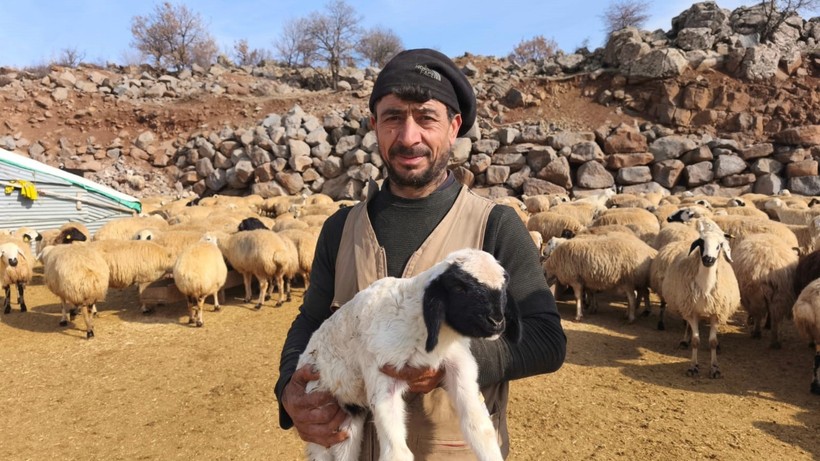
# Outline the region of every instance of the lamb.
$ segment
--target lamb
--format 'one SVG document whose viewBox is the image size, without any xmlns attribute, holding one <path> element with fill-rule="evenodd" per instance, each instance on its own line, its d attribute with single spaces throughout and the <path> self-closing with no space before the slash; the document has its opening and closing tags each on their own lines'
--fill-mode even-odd
<svg viewBox="0 0 820 461">
<path fill-rule="evenodd" d="M 67 326 L 69 318 L 66 308 L 66 301 L 81 310 L 86 324 L 86 335 L 88 339 L 95 337 L 92 319 L 92 314 L 95 304 L 106 297 L 108 286 L 109 273 L 107 265 L 100 252 L 83 243 L 78 244 L 49 246 L 44 249 L 42 255 L 44 267 L 44 279 L 49 290 L 61 299 L 63 305 L 60 326 Z"/>
<path fill-rule="evenodd" d="M 566 229 L 574 234 L 579 233 L 584 227 L 576 218 L 569 216 L 556 213 L 549 211 L 533 214 L 528 221 L 526 226 L 528 231 L 536 231 L 540 233 L 545 242 L 554 237 L 561 236 Z"/>
<path fill-rule="evenodd" d="M 206 296 L 212 295 L 214 300 L 214 310 L 220 310 L 218 298 L 218 292 L 225 283 L 227 276 L 227 267 L 224 261 L 223 256 L 217 245 L 217 239 L 211 234 L 206 234 L 200 242 L 187 248 L 180 254 L 173 267 L 173 273 L 175 285 L 186 297 L 189 313 L 189 324 L 194 323 L 198 327 L 204 326 L 203 313 Z M 196 299 L 196 308 L 191 301 L 191 298 Z"/>
<path fill-rule="evenodd" d="M 32 267 L 35 262 L 30 249 L 29 245 L 21 241 L 10 240 L 0 244 L 0 282 L 4 290 L 4 314 L 9 314 L 11 311 L 11 286 L 16 285 L 18 292 L 18 302 L 21 312 L 27 312 L 27 307 L 25 301 L 25 285 L 30 282 L 33 276 Z"/>
<path fill-rule="evenodd" d="M 680 345 L 686 348 L 689 344 L 688 338 L 691 330 L 692 361 L 686 375 L 699 376 L 698 353 L 700 338 L 698 324 L 701 317 L 710 318 L 710 328 L 709 343 L 711 351 L 711 363 L 710 378 L 718 378 L 721 374 L 717 361 L 717 329 L 719 324 L 725 323 L 728 319 L 739 307 L 741 302 L 738 284 L 731 265 L 731 250 L 724 234 L 711 228 L 706 229 L 700 228 L 700 237 L 692 242 L 688 253 L 680 254 L 670 264 L 662 285 L 662 293 L 670 309 L 679 313 L 689 326 Z M 699 254 L 692 254 L 698 249 Z"/>
<path fill-rule="evenodd" d="M 793 307 L 793 318 L 795 326 L 802 337 L 814 343 L 815 352 L 813 374 L 813 378 L 810 389 L 813 394 L 820 395 L 820 280 L 815 280 L 806 286 L 799 295 Z"/>
<path fill-rule="evenodd" d="M 794 250 L 781 241 L 778 237 L 768 234 L 756 234 L 749 236 L 733 248 L 734 260 L 732 264 L 741 294 L 741 302 L 743 307 L 754 321 L 752 338 L 761 338 L 761 328 L 767 317 L 771 323 L 771 337 L 770 348 L 780 349 L 779 326 L 783 319 L 790 315 L 795 298 L 793 293 L 794 273 L 799 258 Z"/>
<path fill-rule="evenodd" d="M 630 323 L 634 322 L 638 300 L 635 291 L 647 290 L 649 280 L 649 269 L 653 258 L 657 255 L 657 251 L 631 234 L 615 232 L 609 234 L 580 237 L 571 239 L 553 238 L 548 242 L 548 257 L 544 264 L 546 272 L 561 283 L 572 287 L 576 298 L 576 322 L 583 319 L 582 305 L 584 289 L 597 290 L 605 290 L 618 289 L 624 292 L 629 301 L 627 317 Z"/>
<path fill-rule="evenodd" d="M 479 398 L 476 363 L 469 350 L 470 338 L 497 339 L 503 332 L 512 342 L 520 340 L 520 326 L 516 304 L 507 301 L 506 291 L 509 277 L 501 265 L 489 254 L 479 250 L 463 249 L 452 253 L 431 268 L 411 278 L 382 278 L 361 291 L 319 327 L 311 338 L 296 366 L 313 365 L 321 377 L 307 386 L 308 391 L 318 390 L 331 392 L 343 407 L 372 410 L 380 445 L 380 459 L 411 460 L 413 455 L 407 446 L 403 396 L 408 387 L 406 382 L 392 378 L 380 371 L 381 366 L 391 365 L 398 369 L 408 366 L 446 369 L 443 385 L 459 417 L 465 438 L 479 460 L 502 460 L 495 432 L 486 408 Z M 358 460 L 365 414 L 360 411 L 352 414 L 341 428 L 351 434 L 348 439 L 327 449 L 316 444 L 307 444 L 308 459 L 317 460 Z"/>
</svg>

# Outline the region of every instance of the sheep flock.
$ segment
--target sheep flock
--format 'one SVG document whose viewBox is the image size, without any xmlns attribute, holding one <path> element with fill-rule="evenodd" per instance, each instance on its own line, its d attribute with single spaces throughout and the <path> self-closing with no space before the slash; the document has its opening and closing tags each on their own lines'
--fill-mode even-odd
<svg viewBox="0 0 820 461">
<path fill-rule="evenodd" d="M 814 280 L 820 277 L 820 205 L 815 197 L 793 195 L 785 191 L 777 196 L 749 193 L 734 197 L 651 193 L 631 194 L 593 190 L 572 198 L 562 194 L 498 198 L 498 205 L 512 207 L 533 238 L 519 244 L 539 246 L 545 277 L 557 299 L 575 300 L 573 312 L 561 312 L 569 320 L 594 322 L 600 291 L 625 301 L 624 322 L 639 324 L 656 315 L 657 329 L 664 329 L 666 310 L 679 316 L 687 325 L 683 340 L 669 342 L 691 350 L 691 362 L 685 373 L 698 377 L 699 326 L 701 319 L 709 323 L 710 369 L 706 375 L 715 379 L 732 370 L 722 370 L 717 364 L 718 332 L 728 322 L 745 325 L 751 338 L 768 337 L 770 347 L 778 348 L 783 340 L 779 332 L 784 323 L 794 322 L 800 335 L 816 347 L 811 390 L 820 395 L 820 290 Z M 143 199 L 143 214 L 111 221 L 92 234 L 80 223 L 67 222 L 60 229 L 0 229 L 0 277 L 3 283 L 3 311 L 9 316 L 33 307 L 24 301 L 25 286 L 32 283 L 32 274 L 42 273 L 42 281 L 63 303 L 64 313 L 55 330 L 68 324 L 79 311 L 84 315 L 87 338 L 96 337 L 92 324 L 97 303 L 105 301 L 107 292 L 137 286 L 140 294 L 152 283 L 172 278 L 189 303 L 189 324 L 202 327 L 206 296 L 213 299 L 212 310 L 218 310 L 227 273 L 237 272 L 244 281 L 245 295 L 238 302 L 254 300 L 253 307 L 280 306 L 289 295 L 292 281 L 308 286 L 315 245 L 324 220 L 341 208 L 356 204 L 349 200 L 337 201 L 316 193 L 309 196 L 213 196 L 195 200 L 154 197 Z M 140 304 L 147 315 L 160 306 Z"/>
</svg>

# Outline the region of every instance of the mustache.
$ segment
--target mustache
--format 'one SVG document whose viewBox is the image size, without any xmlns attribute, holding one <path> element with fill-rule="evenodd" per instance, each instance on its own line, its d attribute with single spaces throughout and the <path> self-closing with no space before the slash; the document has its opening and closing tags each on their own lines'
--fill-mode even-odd
<svg viewBox="0 0 820 461">
<path fill-rule="evenodd" d="M 388 152 L 390 156 L 409 156 L 411 157 L 428 156 L 432 155 L 432 150 L 428 147 L 422 144 L 422 145 L 411 146 L 395 145 L 390 148 Z"/>
</svg>

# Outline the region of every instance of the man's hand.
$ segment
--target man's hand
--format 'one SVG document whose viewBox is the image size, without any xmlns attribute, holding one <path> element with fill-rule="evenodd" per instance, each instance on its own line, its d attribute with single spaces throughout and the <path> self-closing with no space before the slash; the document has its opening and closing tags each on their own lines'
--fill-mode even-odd
<svg viewBox="0 0 820 461">
<path fill-rule="evenodd" d="M 409 391 L 416 393 L 428 393 L 439 386 L 444 377 L 445 372 L 444 368 L 435 369 L 429 368 L 417 368 L 406 366 L 399 370 L 391 365 L 385 365 L 379 369 L 383 373 L 391 377 L 405 381 L 409 384 Z"/>
<path fill-rule="evenodd" d="M 312 365 L 305 365 L 294 373 L 289 383 L 285 386 L 282 396 L 282 404 L 294 423 L 300 437 L 305 441 L 329 447 L 347 439 L 349 435 L 346 431 L 339 431 L 340 426 L 349 415 L 337 403 L 331 393 L 315 391 L 307 394 L 304 389 L 308 382 L 318 380 L 320 373 L 312 371 Z"/>
</svg>

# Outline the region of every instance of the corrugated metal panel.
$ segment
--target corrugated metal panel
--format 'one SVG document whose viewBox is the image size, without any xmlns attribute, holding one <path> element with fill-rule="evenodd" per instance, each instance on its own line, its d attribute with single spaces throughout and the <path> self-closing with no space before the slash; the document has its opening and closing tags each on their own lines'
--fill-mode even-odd
<svg viewBox="0 0 820 461">
<path fill-rule="evenodd" d="M 57 228 L 69 221 L 79 221 L 86 225 L 92 233 L 97 231 L 102 225 L 111 220 L 132 215 L 132 211 L 111 198 L 84 189 L 63 178 L 40 171 L 33 171 L 0 161 L 0 181 L 25 180 L 34 183 L 40 196 L 35 202 L 22 196 L 19 189 L 14 189 L 8 196 L 0 186 L 0 229 L 12 230 L 24 226 L 33 227 L 40 230 Z"/>
</svg>

